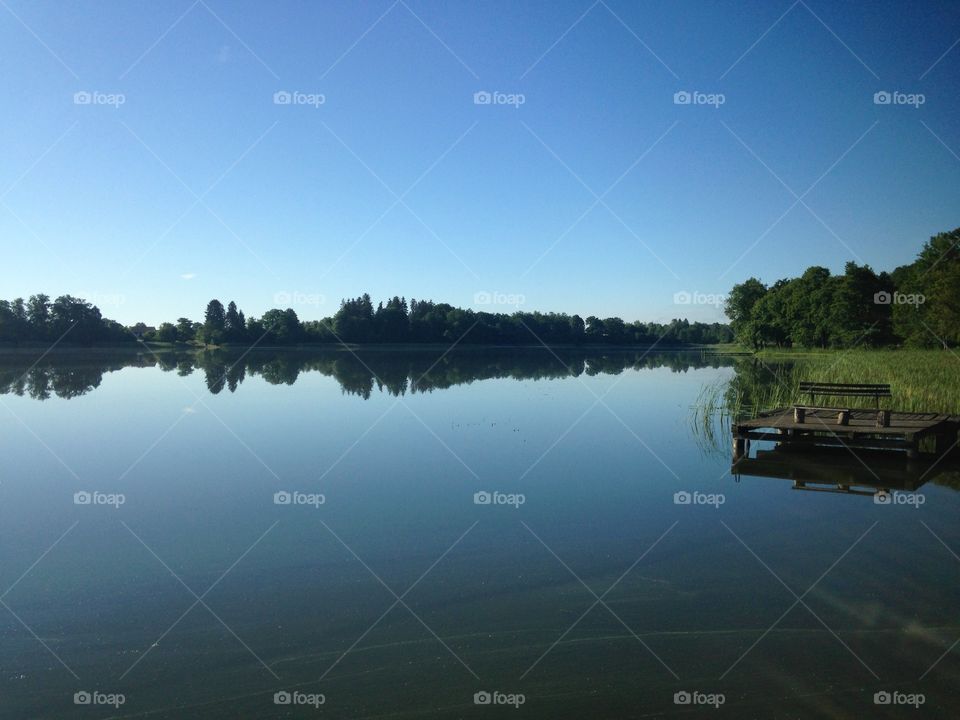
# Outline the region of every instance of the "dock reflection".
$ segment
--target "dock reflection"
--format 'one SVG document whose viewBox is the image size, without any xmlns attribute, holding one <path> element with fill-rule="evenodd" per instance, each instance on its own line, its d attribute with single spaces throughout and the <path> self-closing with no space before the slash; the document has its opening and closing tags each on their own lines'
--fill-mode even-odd
<svg viewBox="0 0 960 720">
<path fill-rule="evenodd" d="M 753 458 L 748 453 L 740 457 L 734 456 L 730 471 L 739 481 L 742 476 L 777 478 L 792 481 L 794 489 L 811 491 L 875 496 L 879 493 L 914 492 L 929 482 L 960 490 L 960 454 L 954 452 L 939 459 L 924 457 L 910 458 L 905 453 L 887 450 L 800 446 L 780 442 L 771 449 L 757 449 Z"/>
</svg>

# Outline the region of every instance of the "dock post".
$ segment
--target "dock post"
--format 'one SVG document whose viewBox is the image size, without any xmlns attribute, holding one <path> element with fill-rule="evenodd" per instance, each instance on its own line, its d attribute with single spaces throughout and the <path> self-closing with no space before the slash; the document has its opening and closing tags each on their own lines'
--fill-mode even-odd
<svg viewBox="0 0 960 720">
<path fill-rule="evenodd" d="M 934 451 L 937 456 L 943 456 L 952 449 L 954 443 L 951 439 L 951 433 L 948 431 L 943 431 L 934 435 L 935 446 Z"/>
<path fill-rule="evenodd" d="M 746 438 L 739 436 L 734 436 L 733 443 L 733 451 L 734 459 L 740 459 L 745 454 L 746 444 Z"/>
<path fill-rule="evenodd" d="M 906 453 L 908 459 L 914 459 L 918 457 L 919 453 L 919 440 L 913 432 L 905 435 L 905 439 L 909 444 Z"/>
</svg>

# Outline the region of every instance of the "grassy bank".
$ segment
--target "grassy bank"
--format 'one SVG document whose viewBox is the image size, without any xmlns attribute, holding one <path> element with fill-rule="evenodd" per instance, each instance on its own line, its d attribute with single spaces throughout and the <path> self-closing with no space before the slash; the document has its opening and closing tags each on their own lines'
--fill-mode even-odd
<svg viewBox="0 0 960 720">
<path fill-rule="evenodd" d="M 731 381 L 704 388 L 699 403 L 698 413 L 719 414 L 736 417 L 751 416 L 762 410 L 807 400 L 798 390 L 799 381 L 866 383 L 887 383 L 891 385 L 892 398 L 881 404 L 894 410 L 939 412 L 960 415 L 960 355 L 944 350 L 897 350 L 809 351 L 785 352 L 764 351 L 738 364 L 736 375 Z M 844 405 L 873 406 L 870 400 L 835 399 Z M 834 399 L 817 397 L 817 403 L 829 403 Z"/>
</svg>

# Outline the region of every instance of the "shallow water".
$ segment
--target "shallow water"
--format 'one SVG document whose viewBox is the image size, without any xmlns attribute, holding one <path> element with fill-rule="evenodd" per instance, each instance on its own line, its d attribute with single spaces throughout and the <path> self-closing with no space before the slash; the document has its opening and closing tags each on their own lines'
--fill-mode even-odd
<svg viewBox="0 0 960 720">
<path fill-rule="evenodd" d="M 869 496 L 800 492 L 787 480 L 731 475 L 727 435 L 713 443 L 690 420 L 701 389 L 738 373 L 738 359 L 689 353 L 476 350 L 424 352 L 285 351 L 238 354 L 73 354 L 0 360 L 0 435 L 4 460 L 0 496 L 0 712 L 3 717 L 307 717 L 643 717 L 697 713 L 715 717 L 950 717 L 960 712 L 960 659 L 958 605 L 960 598 L 960 497 L 937 467 L 918 490 L 924 501 L 876 504 Z M 75 692 L 122 693 L 123 705 L 74 706 Z M 497 691 L 520 707 L 475 705 L 475 693 Z M 275 704 L 275 692 L 303 692 L 293 701 L 323 704 Z M 897 693 L 892 704 L 876 704 L 874 694 Z M 682 491 L 693 494 L 689 505 L 675 502 Z"/>
</svg>

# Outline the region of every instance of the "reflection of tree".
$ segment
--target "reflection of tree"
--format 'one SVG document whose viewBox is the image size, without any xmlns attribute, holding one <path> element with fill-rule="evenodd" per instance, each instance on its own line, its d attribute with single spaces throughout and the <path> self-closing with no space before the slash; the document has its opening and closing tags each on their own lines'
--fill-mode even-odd
<svg viewBox="0 0 960 720">
<path fill-rule="evenodd" d="M 240 362 L 236 362 L 229 367 L 227 371 L 227 381 L 229 390 L 231 393 L 235 392 L 239 384 L 242 383 L 245 377 L 245 366 Z"/>
<path fill-rule="evenodd" d="M 346 394 L 354 394 L 368 400 L 372 394 L 373 382 L 373 374 L 358 360 L 352 356 L 348 356 L 337 359 L 332 366 L 332 372 L 327 372 L 323 374 L 333 375 L 341 385 L 342 391 Z"/>
<path fill-rule="evenodd" d="M 64 398 L 72 398 L 85 394 L 99 386 L 104 372 L 115 370 L 133 363 L 133 356 L 128 355 L 128 359 L 122 363 L 97 361 L 87 358 L 84 362 L 62 359 L 56 361 L 46 358 L 31 367 L 32 359 L 18 357 L 13 360 L 7 358 L 0 362 L 0 394 L 14 394 L 40 400 L 45 400 L 53 396 Z"/>
<path fill-rule="evenodd" d="M 268 383 L 276 385 L 281 384 L 293 385 L 299 376 L 301 365 L 297 358 L 285 355 L 267 356 L 263 358 L 254 357 L 247 360 L 251 374 L 260 374 Z"/>
<path fill-rule="evenodd" d="M 67 368 L 60 367 L 50 370 L 50 387 L 56 396 L 62 398 L 71 398 L 83 395 L 99 386 L 101 382 L 103 373 L 99 368 Z"/>
<path fill-rule="evenodd" d="M 394 396 L 430 392 L 487 379 L 550 379 L 586 375 L 619 374 L 626 370 L 665 367 L 676 373 L 693 368 L 729 366 L 735 362 L 730 356 L 692 352 L 656 352 L 567 349 L 472 348 L 461 350 L 369 350 L 353 352 L 329 348 L 317 350 L 255 350 L 244 353 L 226 350 L 202 351 L 163 350 L 157 354 L 129 352 L 51 355 L 32 367 L 33 358 L 27 355 L 0 358 L 0 394 L 12 393 L 42 400 L 54 396 L 65 398 L 77 397 L 99 386 L 104 373 L 127 367 L 153 367 L 185 377 L 200 369 L 209 392 L 216 394 L 227 388 L 234 393 L 248 376 L 258 376 L 270 384 L 294 385 L 302 372 L 315 372 L 336 379 L 344 393 L 369 399 L 375 390 Z"/>
<path fill-rule="evenodd" d="M 214 357 L 214 353 L 203 353 L 202 368 L 204 372 L 206 385 L 211 394 L 217 394 L 222 391 L 226 383 L 227 366 L 222 358 Z"/>
<path fill-rule="evenodd" d="M 44 400 L 50 398 L 50 371 L 45 368 L 34 367 L 27 375 L 27 392 L 32 399 Z"/>
<path fill-rule="evenodd" d="M 157 355 L 157 363 L 161 370 L 165 372 L 172 371 L 178 368 L 178 361 L 176 355 L 169 353 L 171 354 Z"/>
</svg>

